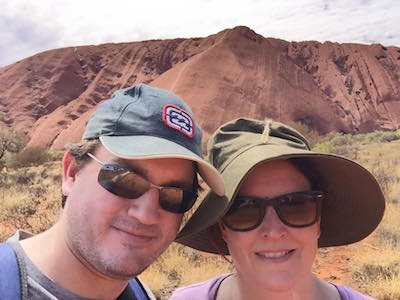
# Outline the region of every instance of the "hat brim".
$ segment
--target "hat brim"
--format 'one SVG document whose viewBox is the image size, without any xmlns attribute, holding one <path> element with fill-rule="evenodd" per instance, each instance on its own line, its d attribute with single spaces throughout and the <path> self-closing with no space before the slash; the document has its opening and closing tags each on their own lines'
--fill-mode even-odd
<svg viewBox="0 0 400 300">
<path fill-rule="evenodd" d="M 268 161 L 281 159 L 298 158 L 306 159 L 318 177 L 318 182 L 324 194 L 321 219 L 321 233 L 318 243 L 318 247 L 325 247 L 343 245 L 356 242 L 366 237 L 377 227 L 383 216 L 385 205 L 384 197 L 378 183 L 371 173 L 358 164 L 348 159 L 334 155 L 309 151 L 281 145 L 266 145 L 260 144 L 237 156 L 222 172 L 225 181 L 226 197 L 218 197 L 211 192 L 207 193 L 202 203 L 177 236 L 176 241 L 183 244 L 202 251 L 214 253 L 230 254 L 216 227 L 216 222 L 227 212 L 236 193 L 245 177 L 255 166 Z M 210 228 L 214 233 L 214 242 L 210 237 Z"/>
<path fill-rule="evenodd" d="M 202 178 L 207 184 L 213 192 L 220 196 L 224 195 L 224 180 L 218 171 L 209 163 L 193 152 L 178 144 L 166 139 L 152 136 L 146 136 L 100 136 L 100 140 L 104 147 L 111 153 L 118 157 L 125 159 L 152 159 L 175 158 L 188 160 L 196 162 L 198 166 L 198 172 Z"/>
</svg>

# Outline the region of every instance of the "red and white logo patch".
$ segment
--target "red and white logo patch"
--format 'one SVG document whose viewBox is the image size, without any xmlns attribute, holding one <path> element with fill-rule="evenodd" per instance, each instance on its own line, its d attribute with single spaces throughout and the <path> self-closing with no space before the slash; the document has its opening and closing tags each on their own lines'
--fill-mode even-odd
<svg viewBox="0 0 400 300">
<path fill-rule="evenodd" d="M 195 128 L 193 120 L 187 112 L 181 108 L 177 106 L 169 104 L 165 104 L 163 108 L 163 121 L 167 126 L 176 130 L 182 133 L 188 137 L 193 138 L 195 134 Z"/>
</svg>

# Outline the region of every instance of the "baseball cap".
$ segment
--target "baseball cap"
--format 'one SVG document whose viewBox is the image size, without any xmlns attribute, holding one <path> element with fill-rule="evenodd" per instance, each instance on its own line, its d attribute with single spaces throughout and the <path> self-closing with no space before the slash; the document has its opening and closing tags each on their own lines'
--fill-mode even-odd
<svg viewBox="0 0 400 300">
<path fill-rule="evenodd" d="M 82 138 L 86 140 L 99 139 L 104 147 L 115 156 L 125 159 L 146 159 L 169 158 L 179 158 L 197 162 L 198 172 L 207 185 L 218 195 L 224 195 L 224 182 L 218 171 L 209 163 L 202 158 L 202 150 L 201 146 L 202 136 L 201 128 L 197 123 L 189 106 L 181 99 L 169 91 L 144 84 L 140 84 L 116 91 L 109 99 L 101 103 L 91 116 L 88 122 Z"/>
</svg>

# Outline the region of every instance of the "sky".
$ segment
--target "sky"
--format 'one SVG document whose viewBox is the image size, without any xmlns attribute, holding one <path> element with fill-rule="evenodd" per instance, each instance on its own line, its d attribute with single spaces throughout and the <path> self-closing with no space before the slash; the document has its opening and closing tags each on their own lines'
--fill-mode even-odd
<svg viewBox="0 0 400 300">
<path fill-rule="evenodd" d="M 388 46 L 400 46 L 400 1 L 396 0 L 231 0 L 123 0 L 104 1 L 98 0 L 0 0 L 0 67 L 4 66 L 43 51 L 58 48 L 83 45 L 94 45 L 112 42 L 129 42 L 158 39 L 205 37 L 219 32 L 225 29 L 241 25 L 247 26 L 262 36 L 277 38 L 289 41 L 301 41 L 310 40 L 340 42 L 351 42 L 367 44 L 379 43 Z"/>
</svg>

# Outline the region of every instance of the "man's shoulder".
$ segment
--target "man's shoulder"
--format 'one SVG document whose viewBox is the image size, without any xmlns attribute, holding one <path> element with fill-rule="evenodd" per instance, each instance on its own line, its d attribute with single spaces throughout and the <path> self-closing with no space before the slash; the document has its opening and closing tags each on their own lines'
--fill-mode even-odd
<svg viewBox="0 0 400 300">
<path fill-rule="evenodd" d="M 7 242 L 12 242 L 10 243 L 21 241 L 27 238 L 29 238 L 33 236 L 32 234 L 23 230 L 20 229 L 16 231 L 14 235 L 13 235 L 7 239 Z"/>
<path fill-rule="evenodd" d="M 338 285 L 337 288 L 341 297 L 342 300 L 374 300 L 375 298 L 362 294 L 359 292 L 347 286 L 343 285 Z"/>
<path fill-rule="evenodd" d="M 9 243 L 5 242 L 6 243 L 0 243 L 0 262 L 1 270 L 4 271 L 6 267 L 11 268 L 18 267 L 16 255 L 13 248 Z M 1 273 L 7 276 L 6 272 L 0 272 Z"/>
<path fill-rule="evenodd" d="M 13 248 L 9 244 L 5 243 L 0 243 L 0 295 L 6 299 L 19 299 L 21 296 L 21 290 L 20 283 L 19 270 L 16 257 Z"/>
<path fill-rule="evenodd" d="M 217 277 L 210 279 L 206 281 L 179 288 L 172 293 L 170 300 L 182 300 L 186 299 L 197 300 L 213 300 L 221 282 L 226 278 L 232 274 L 224 274 Z"/>
<path fill-rule="evenodd" d="M 148 286 L 137 277 L 135 277 L 129 281 L 129 285 L 131 289 L 132 289 L 136 296 L 136 298 L 139 297 L 138 299 L 145 299 L 156 300 L 156 298 Z"/>
</svg>

